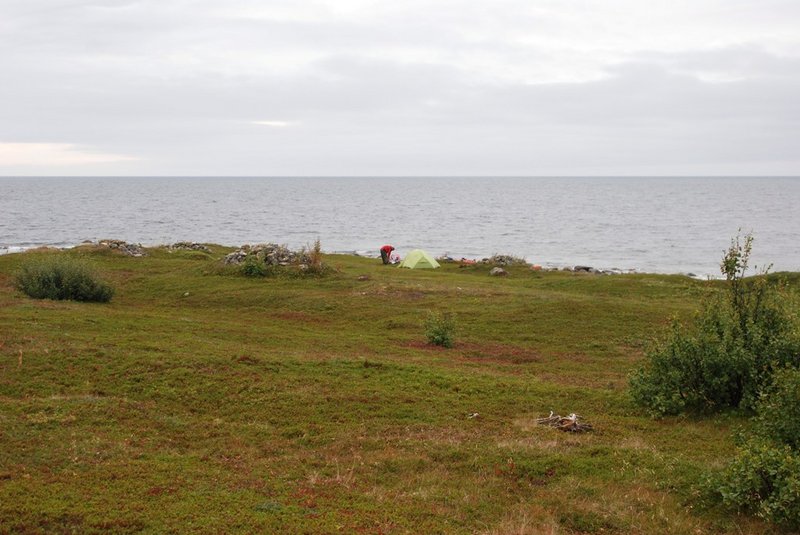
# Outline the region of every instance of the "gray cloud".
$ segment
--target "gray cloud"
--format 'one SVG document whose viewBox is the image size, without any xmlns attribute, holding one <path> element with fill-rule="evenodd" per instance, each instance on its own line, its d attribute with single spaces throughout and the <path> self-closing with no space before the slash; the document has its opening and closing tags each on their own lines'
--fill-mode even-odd
<svg viewBox="0 0 800 535">
<path fill-rule="evenodd" d="M 84 165 L 0 165 L 0 174 L 569 174 L 800 173 L 800 102 L 800 40 L 786 29 L 800 18 L 800 9 L 787 2 L 674 2 L 672 17 L 686 17 L 686 44 L 676 45 L 674 20 L 655 21 L 646 11 L 634 12 L 649 33 L 622 16 L 626 2 L 590 3 L 592 14 L 561 7 L 563 3 L 506 0 L 494 10 L 475 2 L 409 5 L 329 3 L 197 2 L 34 0 L 0 6 L 0 73 L 0 143 L 70 144 L 92 152 L 134 157 L 106 163 L 99 157 Z M 286 121 L 287 127 L 259 125 L 255 121 Z"/>
</svg>

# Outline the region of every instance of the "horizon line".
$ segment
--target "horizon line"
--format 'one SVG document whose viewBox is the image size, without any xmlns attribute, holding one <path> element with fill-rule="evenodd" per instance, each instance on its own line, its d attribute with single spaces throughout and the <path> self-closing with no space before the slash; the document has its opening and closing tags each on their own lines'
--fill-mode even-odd
<svg viewBox="0 0 800 535">
<path fill-rule="evenodd" d="M 273 178 L 567 178 L 707 178 L 800 178 L 800 174 L 791 175 L 787 174 L 759 174 L 755 175 L 713 174 L 706 175 L 694 174 L 657 175 L 609 174 L 598 174 L 542 175 L 544 174 L 526 175 L 515 174 L 503 175 L 483 174 L 477 175 L 413 174 L 383 175 L 358 174 L 348 175 L 287 174 L 263 175 L 222 175 L 218 174 L 200 175 L 174 175 L 170 174 L 162 175 L 110 175 L 94 174 L 92 175 L 0 175 L 0 179 L 19 178 L 260 178 L 268 179 Z"/>
</svg>

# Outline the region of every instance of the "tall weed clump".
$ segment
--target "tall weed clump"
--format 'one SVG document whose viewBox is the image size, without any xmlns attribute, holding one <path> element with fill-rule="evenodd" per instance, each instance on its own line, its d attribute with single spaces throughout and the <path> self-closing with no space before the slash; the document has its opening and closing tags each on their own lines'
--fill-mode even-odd
<svg viewBox="0 0 800 535">
<path fill-rule="evenodd" d="M 740 447 L 734 460 L 723 472 L 714 485 L 724 503 L 753 513 L 767 520 L 795 529 L 800 528 L 800 369 L 784 369 L 774 373 L 773 383 L 756 405 L 757 414 L 752 431 Z"/>
<path fill-rule="evenodd" d="M 323 261 L 320 238 L 317 238 L 314 242 L 312 246 L 303 248 L 301 255 L 303 262 L 300 267 L 300 273 L 308 275 L 325 275 L 331 272 L 332 268 L 325 264 Z"/>
<path fill-rule="evenodd" d="M 314 243 L 312 247 L 309 248 L 308 255 L 308 269 L 313 271 L 320 272 L 324 269 L 322 258 L 321 243 L 319 238 L 317 238 Z"/>
<path fill-rule="evenodd" d="M 631 393 L 635 401 L 657 415 L 674 414 L 689 410 L 710 411 L 731 408 L 753 409 L 760 393 L 771 384 L 774 370 L 800 366 L 800 338 L 796 313 L 796 299 L 782 285 L 771 283 L 764 277 L 745 278 L 752 246 L 753 237 L 747 234 L 742 241 L 737 235 L 723 257 L 721 269 L 726 279 L 726 291 L 705 303 L 693 326 L 688 327 L 675 322 L 668 336 L 647 353 L 645 364 L 631 377 Z"/>
<path fill-rule="evenodd" d="M 108 302 L 113 297 L 114 291 L 113 287 L 99 279 L 93 270 L 85 263 L 79 260 L 58 256 L 52 256 L 28 261 L 22 265 L 16 276 L 16 287 L 29 296 L 37 299 L 70 300 L 88 302 Z"/>
</svg>

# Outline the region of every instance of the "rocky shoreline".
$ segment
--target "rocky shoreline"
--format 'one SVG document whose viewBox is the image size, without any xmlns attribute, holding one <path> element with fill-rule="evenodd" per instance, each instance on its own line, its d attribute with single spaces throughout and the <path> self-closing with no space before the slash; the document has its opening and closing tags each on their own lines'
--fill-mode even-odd
<svg viewBox="0 0 800 535">
<path fill-rule="evenodd" d="M 558 271 L 604 275 L 641 274 L 676 274 L 696 278 L 705 278 L 711 275 L 702 276 L 691 272 L 675 273 L 666 273 L 643 271 L 633 268 L 623 269 L 615 267 L 601 268 L 585 265 L 544 264 L 529 263 L 525 259 L 511 255 L 500 255 L 496 254 L 489 257 L 456 259 L 449 256 L 438 257 L 439 262 L 456 263 L 466 266 L 477 264 L 498 268 L 492 275 L 507 274 L 505 268 L 511 266 L 523 266 L 535 271 Z M 91 246 L 111 249 L 132 257 L 148 257 L 147 249 L 165 248 L 168 252 L 181 251 L 196 251 L 212 255 L 212 249 L 204 243 L 183 241 L 164 245 L 144 246 L 140 243 L 133 243 L 115 239 L 103 239 L 96 241 L 87 240 L 75 246 L 0 246 L 0 254 L 12 254 L 34 249 L 52 249 L 65 250 L 82 246 Z M 283 266 L 308 263 L 307 252 L 303 249 L 293 251 L 286 246 L 274 243 L 252 244 L 241 245 L 234 251 L 226 255 L 221 261 L 226 265 L 237 265 L 243 263 L 247 257 L 255 255 L 262 259 L 266 265 Z M 365 254 L 354 251 L 334 251 L 329 254 L 340 254 L 372 258 L 378 258 L 378 254 Z"/>
</svg>

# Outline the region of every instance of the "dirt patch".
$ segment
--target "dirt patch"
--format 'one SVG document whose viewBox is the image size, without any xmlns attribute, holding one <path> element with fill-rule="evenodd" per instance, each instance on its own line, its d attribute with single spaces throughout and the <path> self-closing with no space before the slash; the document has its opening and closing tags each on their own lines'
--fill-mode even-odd
<svg viewBox="0 0 800 535">
<path fill-rule="evenodd" d="M 356 293 L 360 295 L 366 295 L 386 297 L 394 300 L 409 301 L 419 300 L 424 298 L 429 294 L 418 288 L 408 288 L 389 286 L 376 286 L 366 291 L 358 292 Z"/>
<path fill-rule="evenodd" d="M 511 345 L 496 343 L 456 342 L 453 348 L 449 349 L 419 340 L 413 340 L 402 343 L 403 347 L 437 353 L 445 352 L 462 361 L 485 363 L 520 364 L 540 362 L 542 357 L 536 350 Z"/>
<path fill-rule="evenodd" d="M 536 362 L 540 362 L 542 358 L 541 354 L 534 350 L 529 348 L 524 348 L 507 344 L 495 343 L 462 343 L 455 346 L 463 355 L 464 360 L 476 362 L 498 362 L 514 364 L 522 364 Z"/>
<path fill-rule="evenodd" d="M 0 272 L 0 288 L 14 289 L 14 283 L 11 276 Z"/>
<path fill-rule="evenodd" d="M 283 320 L 314 324 L 326 324 L 331 322 L 327 319 L 316 316 L 300 311 L 283 311 L 273 314 L 273 317 Z"/>
<path fill-rule="evenodd" d="M 44 309 L 69 309 L 73 308 L 75 301 L 65 300 L 58 300 L 44 299 L 30 298 L 29 303 L 31 305 L 34 307 Z"/>
<path fill-rule="evenodd" d="M 536 374 L 537 379 L 541 381 L 569 387 L 583 387 L 614 390 L 623 388 L 627 381 L 617 373 L 612 372 L 608 373 L 593 372 L 593 375 L 581 374 L 579 380 L 573 372 L 553 373 L 544 371 Z"/>
<path fill-rule="evenodd" d="M 412 349 L 416 349 L 425 350 L 433 352 L 458 352 L 458 347 L 449 349 L 442 346 L 438 346 L 427 342 L 417 340 L 413 340 L 400 344 L 404 347 Z"/>
</svg>

